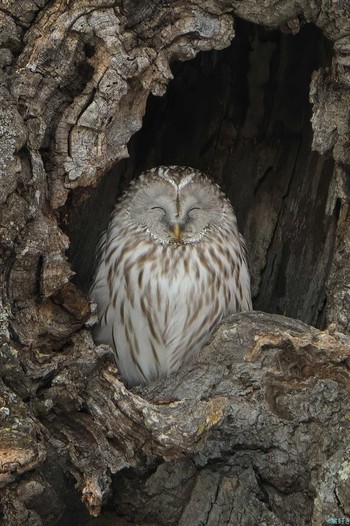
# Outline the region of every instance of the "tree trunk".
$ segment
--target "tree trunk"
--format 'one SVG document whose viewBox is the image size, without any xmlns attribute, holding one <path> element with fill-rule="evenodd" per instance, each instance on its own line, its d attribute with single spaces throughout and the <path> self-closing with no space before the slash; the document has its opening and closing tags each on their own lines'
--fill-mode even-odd
<svg viewBox="0 0 350 526">
<path fill-rule="evenodd" d="M 187 1 L 133 0 L 10 0 L 0 5 L 1 120 L 0 239 L 1 264 L 0 329 L 0 522 L 6 526 L 139 524 L 172 525 L 319 525 L 350 518 L 349 408 L 350 372 L 350 183 L 350 9 L 347 2 L 224 0 Z M 187 164 L 206 171 L 225 188 L 236 210 L 241 230 L 247 239 L 256 312 L 233 316 L 225 321 L 199 356 L 175 375 L 143 388 L 128 389 L 118 379 L 110 348 L 94 345 L 90 331 L 95 316 L 88 298 L 96 242 L 121 191 L 140 171 L 158 164 Z"/>
</svg>

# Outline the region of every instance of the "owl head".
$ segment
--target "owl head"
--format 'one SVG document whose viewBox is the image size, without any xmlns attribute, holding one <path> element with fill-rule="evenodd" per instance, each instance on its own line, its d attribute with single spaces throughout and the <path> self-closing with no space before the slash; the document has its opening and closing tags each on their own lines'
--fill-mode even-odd
<svg viewBox="0 0 350 526">
<path fill-rule="evenodd" d="M 154 239 L 163 244 L 186 244 L 199 242 L 207 230 L 220 224 L 231 207 L 228 203 L 219 187 L 201 172 L 192 168 L 173 166 L 161 166 L 145 172 L 135 182 L 128 198 L 127 212 L 129 220 L 144 228 Z"/>
</svg>

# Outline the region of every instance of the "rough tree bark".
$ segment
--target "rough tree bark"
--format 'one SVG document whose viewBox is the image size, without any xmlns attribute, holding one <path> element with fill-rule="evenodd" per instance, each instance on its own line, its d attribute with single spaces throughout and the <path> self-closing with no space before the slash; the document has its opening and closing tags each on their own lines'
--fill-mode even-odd
<svg viewBox="0 0 350 526">
<path fill-rule="evenodd" d="M 350 517 L 349 461 L 350 319 L 349 133 L 350 121 L 350 11 L 347 1 L 239 0 L 170 1 L 146 0 L 6 0 L 0 6 L 1 85 L 0 110 L 0 251 L 1 255 L 0 340 L 0 520 L 4 525 L 113 524 L 122 516 L 133 522 L 162 525 L 253 525 L 326 524 L 329 519 Z M 226 188 L 237 209 L 249 244 L 256 305 L 276 314 L 251 313 L 226 320 L 200 355 L 176 375 L 143 389 L 128 390 L 117 378 L 110 349 L 94 345 L 89 329 L 95 318 L 86 294 L 96 234 L 120 188 L 142 167 L 138 159 L 145 136 L 129 141 L 141 127 L 149 95 L 165 95 L 174 61 L 189 61 L 200 51 L 223 49 L 235 44 L 235 24 L 243 30 L 229 66 L 237 73 L 231 90 L 227 88 L 227 68 L 220 69 L 225 109 L 216 110 L 212 136 L 201 121 L 189 150 L 208 144 L 197 157 Z M 279 60 L 288 62 L 284 84 L 278 74 L 274 44 L 257 29 L 246 29 L 249 21 L 280 34 L 300 35 L 306 23 L 312 23 L 329 43 L 330 54 L 315 65 L 309 90 L 313 114 L 302 111 L 301 121 L 283 113 L 288 102 L 277 91 L 288 84 L 294 72 L 289 61 L 291 40 L 278 40 Z M 183 151 L 174 158 L 163 152 L 155 115 L 156 148 L 144 155 L 143 163 L 188 161 Z M 303 35 L 293 61 L 307 54 L 308 32 Z M 291 135 L 281 133 L 277 115 L 291 124 Z M 127 165 L 128 145 L 139 152 Z M 318 326 L 323 330 L 277 314 L 286 314 Z M 306 282 L 311 283 L 301 302 L 296 302 Z M 260 110 L 267 105 L 271 108 L 268 121 Z M 163 114 L 171 113 L 172 99 L 165 99 L 169 107 Z M 219 52 L 210 59 L 220 65 Z M 79 275 L 74 279 L 71 263 Z M 306 128 L 311 116 L 312 130 Z"/>
</svg>

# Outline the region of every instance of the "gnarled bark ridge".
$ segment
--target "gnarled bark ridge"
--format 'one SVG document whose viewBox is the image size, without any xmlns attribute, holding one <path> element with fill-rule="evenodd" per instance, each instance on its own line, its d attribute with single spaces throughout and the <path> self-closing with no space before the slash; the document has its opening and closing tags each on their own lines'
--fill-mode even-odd
<svg viewBox="0 0 350 526">
<path fill-rule="evenodd" d="M 350 10 L 347 2 L 226 0 L 156 1 L 119 0 L 31 1 L 11 0 L 0 7 L 0 58 L 1 68 L 0 119 L 0 285 L 1 289 L 0 332 L 0 519 L 5 526 L 95 523 L 100 512 L 115 525 L 118 516 L 144 524 L 276 524 L 321 524 L 333 518 L 349 518 L 349 361 L 350 355 L 349 244 Z M 306 309 L 298 305 L 297 316 L 329 329 L 321 331 L 294 319 L 256 312 L 232 317 L 223 323 L 206 349 L 178 374 L 141 389 L 128 390 L 117 378 L 110 348 L 93 344 L 90 331 L 94 316 L 80 281 L 75 280 L 67 252 L 77 255 L 73 233 L 75 217 L 84 237 L 89 236 L 78 218 L 88 202 L 99 231 L 99 210 L 105 206 L 107 172 L 115 194 L 134 175 L 131 163 L 127 172 L 120 170 L 131 138 L 141 127 L 149 94 L 160 96 L 166 92 L 174 61 L 189 61 L 200 51 L 220 50 L 229 46 L 235 35 L 234 25 L 237 18 L 284 33 L 297 34 L 306 23 L 315 24 L 334 48 L 330 62 L 313 71 L 309 94 L 312 105 L 312 147 L 320 156 L 304 155 L 307 177 L 316 176 L 298 192 L 289 192 L 293 179 L 272 179 L 278 190 L 277 208 L 270 209 L 263 179 L 271 174 L 269 157 L 256 160 L 257 176 L 244 188 L 244 173 L 235 181 L 243 184 L 241 217 L 250 248 L 252 273 L 258 306 L 269 293 L 271 310 L 291 314 L 292 304 L 276 296 L 284 287 L 275 265 L 292 275 L 294 253 L 277 249 L 285 232 L 305 233 L 292 210 L 302 210 L 303 195 L 320 219 L 321 238 L 315 221 L 303 261 L 316 271 Z M 249 103 L 245 118 L 235 120 L 234 105 L 216 123 L 218 132 L 213 176 L 230 188 L 229 164 L 261 139 L 260 110 L 270 100 L 263 84 L 270 72 L 254 53 L 259 40 L 252 36 L 245 72 Z M 265 232 L 244 207 L 249 204 L 266 219 Z M 321 265 L 311 257 L 320 253 L 320 238 L 325 244 Z M 94 248 L 92 240 L 83 256 L 90 258 Z M 266 271 L 274 278 L 271 292 Z M 287 202 L 288 214 L 279 213 Z"/>
</svg>

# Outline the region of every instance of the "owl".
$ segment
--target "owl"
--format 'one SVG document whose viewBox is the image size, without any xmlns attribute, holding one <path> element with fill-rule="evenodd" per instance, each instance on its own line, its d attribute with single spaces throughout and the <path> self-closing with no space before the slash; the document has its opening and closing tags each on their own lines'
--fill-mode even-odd
<svg viewBox="0 0 350 526">
<path fill-rule="evenodd" d="M 175 371 L 192 356 L 200 350 L 223 318 L 231 313 L 251 310 L 250 280 L 246 258 L 245 242 L 238 230 L 236 216 L 230 203 L 220 188 L 201 172 L 193 168 L 174 166 L 161 166 L 147 171 L 134 181 L 116 205 L 107 229 L 101 238 L 98 250 L 98 262 L 91 291 L 92 300 L 97 303 L 98 323 L 94 334 L 96 342 L 109 344 L 114 350 L 118 368 L 130 387 L 146 383 Z"/>
</svg>

